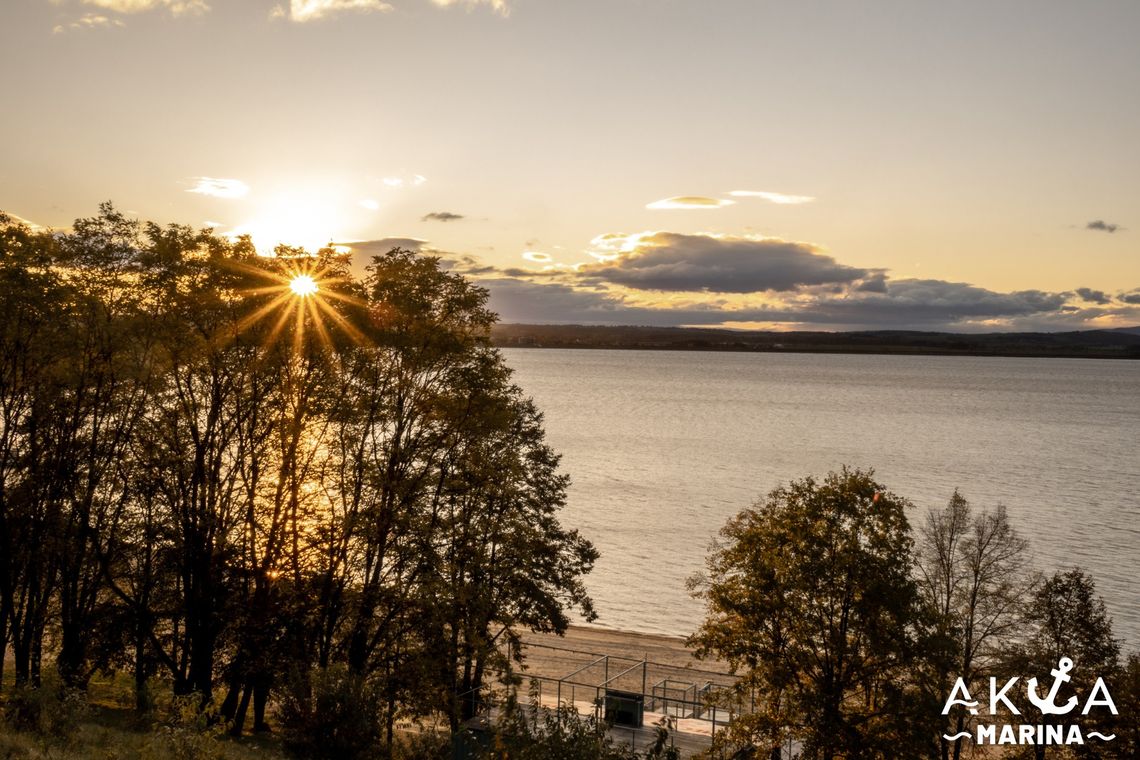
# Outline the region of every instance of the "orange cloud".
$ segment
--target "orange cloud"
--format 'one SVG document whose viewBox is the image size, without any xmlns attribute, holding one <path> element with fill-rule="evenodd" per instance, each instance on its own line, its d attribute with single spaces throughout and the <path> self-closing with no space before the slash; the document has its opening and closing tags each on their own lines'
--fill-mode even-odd
<svg viewBox="0 0 1140 760">
<path fill-rule="evenodd" d="M 698 196 L 677 196 L 660 200 L 647 204 L 646 208 L 656 210 L 681 209 L 715 209 L 733 205 L 735 201 Z"/>
<path fill-rule="evenodd" d="M 387 12 L 393 10 L 393 6 L 382 0 L 290 0 L 288 7 L 278 4 L 271 13 L 271 18 L 286 18 L 291 21 L 299 23 L 314 21 L 345 12 L 369 13 L 374 12 Z"/>
</svg>

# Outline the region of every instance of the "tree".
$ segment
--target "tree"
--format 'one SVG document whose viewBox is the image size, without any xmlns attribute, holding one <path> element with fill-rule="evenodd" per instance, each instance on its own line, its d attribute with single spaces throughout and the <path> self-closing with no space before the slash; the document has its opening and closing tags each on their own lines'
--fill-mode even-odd
<svg viewBox="0 0 1140 760">
<path fill-rule="evenodd" d="M 917 568 L 921 593 L 937 617 L 937 630 L 951 649 L 952 656 L 935 669 L 937 681 L 948 693 L 955 678 L 962 678 L 972 694 L 980 691 L 983 680 L 996 674 L 1009 647 L 1013 645 L 1020 630 L 1025 601 L 1033 592 L 1036 576 L 1029 572 L 1029 543 L 1019 536 L 1010 523 L 1004 507 L 974 513 L 965 499 L 956 490 L 942 511 L 930 510 L 920 531 Z M 957 705 L 955 713 L 947 716 L 946 734 L 961 734 L 969 718 L 967 710 Z M 942 757 L 960 758 L 963 744 L 960 738 L 951 743 L 942 743 Z"/>
<path fill-rule="evenodd" d="M 1115 726 L 1118 743 L 1113 748 L 1120 759 L 1140 757 L 1140 654 L 1134 653 L 1129 656 L 1126 664 L 1119 672 L 1112 688 L 1112 694 L 1120 714 Z"/>
<path fill-rule="evenodd" d="M 589 621 L 594 618 L 592 605 L 581 580 L 599 556 L 593 546 L 575 531 L 561 528 L 556 513 L 564 505 L 567 477 L 557 472 L 558 458 L 544 442 L 541 415 L 530 401 L 522 398 L 518 388 L 501 383 L 485 385 L 479 379 L 484 373 L 466 385 L 471 433 L 443 465 L 446 476 L 441 498 L 439 554 L 431 564 L 429 587 L 436 601 L 432 608 L 434 649 L 447 696 L 445 711 L 454 730 L 469 717 L 488 672 L 507 667 L 503 652 L 516 653 L 522 630 L 564 633 L 570 622 L 565 611 L 578 607 Z M 504 378 L 507 374 L 496 353 L 487 357 L 488 370 Z"/>
<path fill-rule="evenodd" d="M 272 257 L 259 256 L 248 239 L 229 240 L 184 226 L 139 223 L 106 204 L 67 232 L 37 232 L 0 214 L 0 461 L 0 652 L 13 645 L 17 682 L 37 687 L 45 647 L 68 685 L 83 687 L 94 668 L 132 667 L 139 710 L 149 707 L 148 679 L 164 673 L 176 694 L 193 694 L 204 711 L 221 686 L 220 714 L 239 734 L 252 703 L 255 729 L 263 728 L 269 691 L 286 676 L 303 692 L 330 668 L 344 665 L 351 680 L 374 689 L 386 742 L 392 744 L 396 715 L 438 714 L 459 725 L 461 693 L 479 690 L 522 630 L 565 631 L 570 607 L 593 614 L 582 580 L 597 556 L 590 542 L 558 524 L 567 481 L 544 438 L 541 414 L 510 381 L 510 371 L 490 342 L 488 294 L 430 257 L 396 249 L 374 259 L 365 278 L 353 276 L 348 257 L 330 248 L 313 253 L 281 245 Z M 304 275 L 315 288 L 291 288 Z"/>
<path fill-rule="evenodd" d="M 158 345 L 150 326 L 157 310 L 149 288 L 139 285 L 149 266 L 140 253 L 143 226 L 104 204 L 98 217 L 77 220 L 71 233 L 56 235 L 56 267 L 63 271 L 73 290 L 68 371 L 63 378 L 63 404 L 51 412 L 51 417 L 64 427 L 66 446 L 63 456 L 70 464 L 51 473 L 60 490 L 61 513 L 56 536 L 59 633 L 58 672 L 68 685 L 84 689 L 97 659 L 96 642 L 114 625 L 115 605 L 104 584 L 101 559 L 122 536 L 121 521 L 132 492 L 124 462 L 138 423 L 150 400 L 161 367 L 157 359 Z"/>
<path fill-rule="evenodd" d="M 1028 641 L 1011 655 L 1010 667 L 1012 671 L 1036 677 L 1043 686 L 1055 682 L 1051 672 L 1057 668 L 1062 658 L 1069 658 L 1073 663 L 1068 682 L 1063 684 L 1054 701 L 1060 705 L 1076 694 L 1082 709 L 1099 676 L 1111 684 L 1120 677 L 1120 643 L 1112 634 L 1112 623 L 1103 600 L 1096 592 L 1094 579 L 1079 568 L 1057 572 L 1043 583 L 1034 595 L 1024 618 L 1030 632 Z M 1099 729 L 1105 733 L 1112 733 L 1117 719 L 1102 707 L 1091 709 L 1089 716 L 1082 716 L 1081 721 L 1084 731 Z M 1101 751 L 1113 752 L 1119 747 L 1087 744 L 1068 748 L 1079 757 L 1098 758 L 1104 756 Z M 1041 744 L 1033 747 L 1034 757 L 1038 760 L 1065 750 Z M 1072 720 L 1063 715 L 1040 715 L 1040 722 L 1045 725 Z M 1035 708 L 1023 704 L 1023 712 L 1037 713 Z"/>
<path fill-rule="evenodd" d="M 49 501 L 44 498 L 45 479 L 37 475 L 45 461 L 43 423 L 45 413 L 59 398 L 52 380 L 66 360 L 67 346 L 61 335 L 67 320 L 59 318 L 72 294 L 60 275 L 50 267 L 53 240 L 0 213 L 0 303 L 5 317 L 0 322 L 0 654 L 6 654 L 9 641 L 14 651 L 16 684 L 39 683 L 39 650 L 54 582 L 53 554 L 40 551 L 51 531 L 53 515 Z"/>
<path fill-rule="evenodd" d="M 933 697 L 912 683 L 913 663 L 927 657 L 927 622 L 912 575 L 912 543 L 905 511 L 910 504 L 874 481 L 872 472 L 844 468 L 820 481 L 809 477 L 773 490 L 764 501 L 736 516 L 722 531 L 722 540 L 708 560 L 708 580 L 701 584 L 699 594 L 708 604 L 708 617 L 691 640 L 701 655 L 717 655 L 743 676 L 737 689 L 755 689 L 762 701 L 754 714 L 742 716 L 731 728 L 732 739 L 774 754 L 788 737 L 802 741 L 806 757 L 830 759 L 837 757 L 912 757 L 933 753 L 933 742 L 913 714 L 937 714 Z"/>
<path fill-rule="evenodd" d="M 381 676 L 389 738 L 398 704 L 413 714 L 441 710 L 455 729 L 463 717 L 460 695 L 481 689 L 485 673 L 504 664 L 498 657 L 501 642 L 513 640 L 521 629 L 563 631 L 569 622 L 564 610 L 579 606 L 589 618 L 593 609 L 581 581 L 597 557 L 591 544 L 558 524 L 557 511 L 564 505 L 566 478 L 557 472 L 558 458 L 544 443 L 540 414 L 509 381 L 510 373 L 488 339 L 495 315 L 486 308 L 487 292 L 440 268 L 437 260 L 397 249 L 374 259 L 364 283 L 364 345 L 347 351 L 326 434 L 330 452 L 324 480 L 329 502 L 315 539 L 320 548 L 315 623 L 317 662 L 323 668 L 332 651 L 342 651 L 351 670 L 360 676 Z"/>
</svg>

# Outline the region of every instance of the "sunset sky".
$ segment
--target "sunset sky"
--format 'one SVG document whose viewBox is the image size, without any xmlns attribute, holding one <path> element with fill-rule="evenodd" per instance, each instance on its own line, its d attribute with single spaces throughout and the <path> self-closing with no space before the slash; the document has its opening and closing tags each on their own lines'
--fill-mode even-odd
<svg viewBox="0 0 1140 760">
<path fill-rule="evenodd" d="M 397 242 L 437 254 L 490 289 L 493 306 L 506 321 L 762 327 L 781 329 L 1075 329 L 1140 324 L 1140 2 L 764 2 L 749 0 L 3 0 L 0 10 L 0 65 L 7 89 L 0 135 L 0 209 L 40 226 L 64 228 L 106 199 L 141 218 L 214 227 L 224 235 L 250 234 L 264 251 L 281 241 L 315 247 L 330 242 L 349 245 L 361 261 Z"/>
</svg>

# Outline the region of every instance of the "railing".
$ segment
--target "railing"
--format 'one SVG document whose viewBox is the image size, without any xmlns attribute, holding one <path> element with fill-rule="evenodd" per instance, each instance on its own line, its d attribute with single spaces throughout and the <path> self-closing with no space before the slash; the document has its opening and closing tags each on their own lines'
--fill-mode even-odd
<svg viewBox="0 0 1140 760">
<path fill-rule="evenodd" d="M 735 690 L 736 678 L 725 673 L 625 657 L 541 644 L 527 646 L 567 654 L 558 658 L 569 672 L 563 677 L 522 672 L 505 677 L 499 691 L 470 692 L 460 697 L 468 714 L 482 716 L 484 722 L 495 720 L 497 709 L 502 707 L 509 692 L 521 698 L 522 683 L 530 683 L 530 699 L 518 699 L 519 706 L 537 726 L 544 712 L 570 707 L 581 716 L 592 716 L 601 730 L 606 730 L 616 739 L 644 747 L 656 736 L 651 724 L 664 720 L 670 722 L 670 735 L 689 748 L 685 754 L 707 748 L 724 728 L 739 716 L 755 711 L 757 699 L 754 691 L 739 693 Z M 644 725 L 610 725 L 604 720 L 607 696 L 634 700 L 644 707 Z M 632 713 L 627 711 L 622 717 L 628 719 Z"/>
<path fill-rule="evenodd" d="M 525 676 L 530 681 L 533 704 L 547 710 L 570 706 L 581 715 L 593 715 L 601 724 L 606 696 L 614 692 L 639 693 L 644 699 L 646 713 L 674 719 L 698 721 L 708 725 L 710 738 L 737 717 L 754 709 L 755 703 L 754 695 L 750 695 L 747 705 L 735 697 L 728 686 L 707 682 L 702 686 L 668 679 L 660 681 L 649 690 L 618 690 L 610 687 L 615 681 L 634 672 L 644 664 L 638 662 L 597 684 L 539 675 Z M 471 708 L 468 715 L 487 715 L 493 708 L 500 707 L 506 695 L 486 689 L 482 692 L 473 691 L 461 696 L 460 700 Z M 683 726 L 676 729 L 684 733 L 702 733 Z M 585 668 L 580 668 L 572 677 Z"/>
</svg>

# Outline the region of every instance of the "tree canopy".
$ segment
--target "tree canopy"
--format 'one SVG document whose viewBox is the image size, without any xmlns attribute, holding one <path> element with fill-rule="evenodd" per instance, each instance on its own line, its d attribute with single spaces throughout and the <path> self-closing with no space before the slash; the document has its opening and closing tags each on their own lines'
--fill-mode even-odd
<svg viewBox="0 0 1140 760">
<path fill-rule="evenodd" d="M 916 567 L 920 589 L 936 619 L 936 630 L 946 648 L 945 657 L 935 663 L 932 674 L 941 685 L 960 677 L 972 693 L 983 693 L 986 679 L 1007 672 L 1009 651 L 1019 643 L 1028 603 L 1039 581 L 1036 573 L 1030 571 L 1029 543 L 1014 529 L 1003 506 L 975 511 L 966 499 L 956 490 L 944 510 L 930 510 L 920 528 Z M 960 759 L 965 744 L 961 735 L 974 721 L 969 712 L 959 704 L 945 719 L 944 734 L 958 736 L 952 743 L 942 742 L 942 758 Z"/>
<path fill-rule="evenodd" d="M 740 718 L 731 729 L 736 739 L 768 751 L 777 751 L 789 740 L 799 741 L 807 758 L 915 756 L 929 748 L 932 739 L 910 715 L 934 704 L 933 696 L 907 678 L 915 659 L 924 657 L 929 626 L 911 570 L 912 541 L 905 512 L 908 503 L 875 481 L 870 471 L 844 469 L 819 480 L 808 477 L 773 490 L 766 499 L 732 519 L 722 531 L 722 540 L 708 560 L 708 578 L 696 584 L 708 607 L 708 618 L 692 639 L 699 652 L 725 658 L 742 677 L 739 688 L 757 690 L 758 711 Z"/>
<path fill-rule="evenodd" d="M 125 667 L 134 673 L 140 708 L 151 676 L 165 674 L 175 692 L 221 699 L 221 713 L 240 731 L 251 703 L 259 729 L 269 691 L 290 682 L 305 690 L 311 669 L 344 668 L 378 694 L 389 742 L 396 717 L 444 713 L 455 726 L 464 718 L 461 695 L 480 690 L 523 630 L 563 631 L 572 609 L 594 614 L 582 580 L 598 556 L 590 542 L 558 522 L 568 482 L 544 437 L 542 416 L 516 385 L 488 337 L 496 316 L 487 308 L 487 291 L 444 269 L 436 258 L 394 248 L 359 271 L 343 253 L 279 247 L 275 256 L 259 256 L 248 239 L 227 240 L 205 229 L 137 222 L 107 204 L 65 232 L 38 231 L 0 215 L 0 483 L 0 649 L 12 645 L 16 681 L 35 686 L 50 655 L 65 683 L 82 689 L 96 668 Z"/>
</svg>

